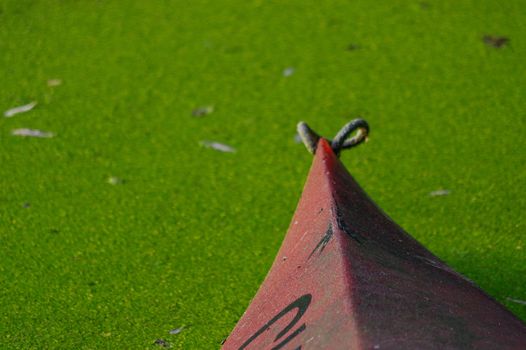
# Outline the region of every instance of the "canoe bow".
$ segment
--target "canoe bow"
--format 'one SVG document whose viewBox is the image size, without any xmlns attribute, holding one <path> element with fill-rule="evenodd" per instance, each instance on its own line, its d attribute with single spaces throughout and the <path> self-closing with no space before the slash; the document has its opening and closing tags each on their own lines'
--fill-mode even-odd
<svg viewBox="0 0 526 350">
<path fill-rule="evenodd" d="M 225 350 L 262 349 L 283 350 L 316 349 L 526 349 L 526 327 L 519 319 L 479 288 L 474 283 L 452 269 L 409 235 L 373 203 L 341 163 L 329 141 L 314 134 L 315 143 L 310 147 L 314 153 L 314 160 L 299 203 L 286 236 L 269 272 L 256 295 L 223 346 Z"/>
</svg>

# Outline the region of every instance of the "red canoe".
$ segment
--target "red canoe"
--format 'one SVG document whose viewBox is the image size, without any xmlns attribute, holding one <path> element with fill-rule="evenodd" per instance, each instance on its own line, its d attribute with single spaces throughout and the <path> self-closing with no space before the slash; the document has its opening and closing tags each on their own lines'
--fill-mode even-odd
<svg viewBox="0 0 526 350">
<path fill-rule="evenodd" d="M 325 139 L 320 139 L 316 148 L 314 161 L 300 201 L 288 232 L 270 271 L 250 305 L 224 344 L 222 349 L 300 350 L 319 349 L 526 349 L 526 325 L 470 281 L 449 267 L 420 244 L 395 223 L 372 202 L 347 171 Z"/>
</svg>

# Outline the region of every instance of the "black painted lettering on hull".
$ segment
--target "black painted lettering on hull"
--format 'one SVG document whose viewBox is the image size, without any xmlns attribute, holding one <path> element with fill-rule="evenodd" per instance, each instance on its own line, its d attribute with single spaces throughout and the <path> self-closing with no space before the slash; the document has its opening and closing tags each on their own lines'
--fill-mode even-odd
<svg viewBox="0 0 526 350">
<path fill-rule="evenodd" d="M 280 319 L 292 311 L 296 310 L 296 313 L 293 319 L 286 327 L 281 330 L 273 341 L 273 344 L 277 342 L 291 330 L 300 320 L 310 305 L 312 298 L 312 294 L 305 294 L 294 301 L 287 306 L 270 320 L 247 340 L 238 350 L 242 350 L 244 349 L 264 332 Z M 306 329 L 306 325 L 304 322 L 301 326 L 280 342 L 272 347 L 272 350 L 278 350 L 282 348 Z M 301 346 L 294 349 L 296 350 L 300 350 Z"/>
</svg>

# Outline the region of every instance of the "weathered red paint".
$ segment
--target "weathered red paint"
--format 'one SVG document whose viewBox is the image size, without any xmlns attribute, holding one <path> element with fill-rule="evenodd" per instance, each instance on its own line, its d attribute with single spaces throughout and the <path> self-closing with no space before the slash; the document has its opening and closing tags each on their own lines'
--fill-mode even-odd
<svg viewBox="0 0 526 350">
<path fill-rule="evenodd" d="M 326 140 L 322 139 L 319 143 L 311 170 L 301 199 L 286 237 L 269 273 L 247 310 L 224 344 L 223 349 L 281 349 L 285 350 L 314 349 L 526 349 L 526 327 L 522 322 L 463 276 L 455 272 L 406 233 L 380 210 L 366 195 L 334 154 Z"/>
</svg>

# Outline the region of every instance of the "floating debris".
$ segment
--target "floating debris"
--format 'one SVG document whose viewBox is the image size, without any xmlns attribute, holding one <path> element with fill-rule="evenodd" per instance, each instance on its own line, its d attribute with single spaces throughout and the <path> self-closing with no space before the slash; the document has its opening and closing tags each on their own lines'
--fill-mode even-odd
<svg viewBox="0 0 526 350">
<path fill-rule="evenodd" d="M 200 117 L 205 116 L 210 114 L 214 111 L 214 107 L 212 106 L 204 106 L 196 108 L 192 111 L 192 115 L 196 117 Z"/>
<path fill-rule="evenodd" d="M 295 68 L 291 67 L 287 67 L 289 68 L 284 69 L 282 74 L 283 74 L 284 77 L 288 77 L 293 75 L 295 72 Z"/>
<path fill-rule="evenodd" d="M 176 328 L 169 331 L 169 334 L 175 335 L 180 333 L 187 327 L 183 326 L 182 327 Z"/>
<path fill-rule="evenodd" d="M 205 147 L 209 148 L 222 152 L 231 153 L 235 153 L 236 149 L 228 145 L 221 143 L 213 141 L 207 141 L 205 140 L 200 142 L 201 145 Z"/>
<path fill-rule="evenodd" d="M 450 194 L 452 192 L 449 190 L 445 189 L 441 189 L 439 190 L 433 191 L 429 193 L 429 196 L 433 197 L 442 196 L 446 196 Z"/>
<path fill-rule="evenodd" d="M 362 47 L 356 44 L 352 43 L 348 45 L 347 50 L 349 51 L 353 51 L 357 50 L 361 48 Z"/>
<path fill-rule="evenodd" d="M 14 115 L 30 111 L 31 110 L 38 104 L 36 103 L 38 102 L 34 101 L 28 104 L 12 108 L 4 112 L 4 117 L 9 118 L 14 116 Z"/>
<path fill-rule="evenodd" d="M 51 138 L 55 136 L 55 134 L 51 132 L 38 130 L 36 129 L 20 128 L 22 129 L 16 129 L 12 130 L 11 134 L 17 136 L 29 137 L 46 138 Z"/>
<path fill-rule="evenodd" d="M 62 84 L 62 80 L 60 79 L 50 79 L 47 81 L 47 85 L 50 87 L 54 87 L 58 86 Z"/>
<path fill-rule="evenodd" d="M 170 342 L 169 344 L 166 340 L 162 339 L 157 339 L 154 341 L 154 345 L 158 345 L 165 348 L 169 348 L 171 347 Z"/>
<path fill-rule="evenodd" d="M 23 208 L 27 208 L 31 207 L 31 204 L 28 202 L 26 202 L 22 204 Z"/>
<path fill-rule="evenodd" d="M 107 180 L 108 183 L 112 185 L 118 185 L 124 183 L 124 180 L 120 178 L 114 176 L 110 176 Z"/>
<path fill-rule="evenodd" d="M 525 300 L 521 300 L 508 297 L 506 299 L 511 302 L 517 303 L 519 304 L 526 305 L 526 301 Z"/>
<path fill-rule="evenodd" d="M 489 46 L 491 46 L 495 48 L 500 48 L 509 43 L 509 38 L 501 36 L 485 35 L 483 38 L 483 42 Z"/>
</svg>

